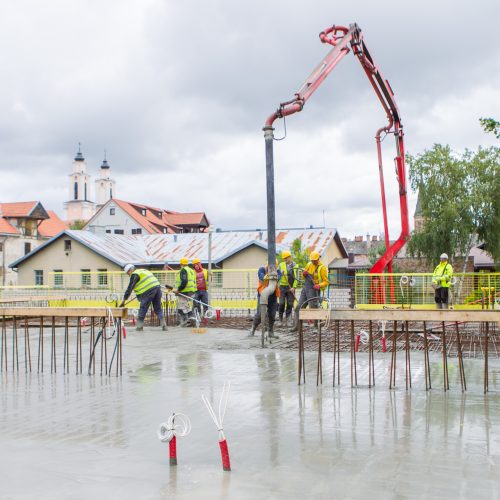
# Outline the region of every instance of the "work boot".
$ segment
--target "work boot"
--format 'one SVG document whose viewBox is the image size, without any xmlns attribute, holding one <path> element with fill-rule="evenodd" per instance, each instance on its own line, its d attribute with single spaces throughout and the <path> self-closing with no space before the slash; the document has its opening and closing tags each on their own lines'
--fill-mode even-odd
<svg viewBox="0 0 500 500">
<path fill-rule="evenodd" d="M 162 327 L 162 331 L 167 331 L 167 326 L 165 318 L 162 318 L 162 319 L 160 323 L 161 327 Z"/>
<path fill-rule="evenodd" d="M 270 327 L 268 333 L 268 337 L 271 339 L 279 339 L 279 336 L 275 335 L 273 331 L 273 327 Z"/>
<path fill-rule="evenodd" d="M 138 319 L 136 325 L 136 331 L 143 331 L 144 320 L 142 320 Z"/>
<path fill-rule="evenodd" d="M 251 330 L 248 334 L 247 337 L 249 337 L 249 338 L 254 336 L 255 334 L 255 329 L 253 326 Z"/>
</svg>

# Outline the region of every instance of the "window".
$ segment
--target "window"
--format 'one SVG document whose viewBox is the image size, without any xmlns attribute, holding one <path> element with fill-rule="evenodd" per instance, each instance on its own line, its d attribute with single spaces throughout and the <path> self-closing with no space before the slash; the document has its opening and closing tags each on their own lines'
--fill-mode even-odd
<svg viewBox="0 0 500 500">
<path fill-rule="evenodd" d="M 110 215 L 115 215 L 115 208 L 113 207 L 114 208 L 110 208 Z"/>
<path fill-rule="evenodd" d="M 31 252 L 31 243 L 26 243 L 25 241 L 24 246 L 24 253 L 25 255 Z"/>
<path fill-rule="evenodd" d="M 146 209 L 142 209 L 141 212 L 142 215 L 145 216 L 146 216 Z"/>
<path fill-rule="evenodd" d="M 34 270 L 35 285 L 43 285 L 43 270 Z"/>
<path fill-rule="evenodd" d="M 107 269 L 98 269 L 98 286 L 107 286 L 108 284 L 108 278 Z"/>
<path fill-rule="evenodd" d="M 77 200 L 78 198 L 78 183 L 76 182 L 74 182 L 74 200 Z"/>
<path fill-rule="evenodd" d="M 91 284 L 91 280 L 90 269 L 81 269 L 81 283 L 82 287 L 89 287 Z"/>
<path fill-rule="evenodd" d="M 114 234 L 119 234 L 123 235 L 124 234 L 124 230 L 122 229 L 115 229 L 114 232 Z"/>
<path fill-rule="evenodd" d="M 168 232 L 167 228 L 164 227 L 163 229 L 163 233 L 166 234 L 167 234 L 167 230 Z"/>
<path fill-rule="evenodd" d="M 109 234 L 110 232 L 111 234 L 111 230 L 110 229 L 106 229 L 105 232 Z"/>
<path fill-rule="evenodd" d="M 135 228 L 137 229 L 132 229 L 131 232 L 133 234 L 142 234 L 142 229 L 140 228 Z"/>
<path fill-rule="evenodd" d="M 0 252 L 4 251 L 3 250 L 3 243 L 0 243 Z"/>
<path fill-rule="evenodd" d="M 215 272 L 213 273 L 213 277 L 212 286 L 215 288 L 222 288 L 223 286 L 223 273 L 219 272 Z"/>
<path fill-rule="evenodd" d="M 60 269 L 56 269 L 52 272 L 54 272 L 54 286 L 57 287 L 62 287 L 64 283 L 63 280 L 63 271 Z"/>
<path fill-rule="evenodd" d="M 64 250 L 67 251 L 71 251 L 71 242 L 72 244 L 71 240 L 64 240 Z"/>
</svg>

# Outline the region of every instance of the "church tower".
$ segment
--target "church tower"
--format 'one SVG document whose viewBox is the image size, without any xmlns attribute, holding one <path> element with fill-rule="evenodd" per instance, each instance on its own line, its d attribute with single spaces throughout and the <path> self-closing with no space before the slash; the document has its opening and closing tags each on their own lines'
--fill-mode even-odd
<svg viewBox="0 0 500 500">
<path fill-rule="evenodd" d="M 66 219 L 69 222 L 77 220 L 88 220 L 95 214 L 95 203 L 90 200 L 90 180 L 91 176 L 86 172 L 86 163 L 79 144 L 79 148 L 73 163 L 73 170 L 69 177 L 69 199 L 64 203 Z"/>
<path fill-rule="evenodd" d="M 115 181 L 111 177 L 111 169 L 107 161 L 105 151 L 104 155 L 104 159 L 100 168 L 99 177 L 95 182 L 95 187 L 97 210 L 109 200 L 114 197 L 116 197 L 116 188 Z"/>
</svg>

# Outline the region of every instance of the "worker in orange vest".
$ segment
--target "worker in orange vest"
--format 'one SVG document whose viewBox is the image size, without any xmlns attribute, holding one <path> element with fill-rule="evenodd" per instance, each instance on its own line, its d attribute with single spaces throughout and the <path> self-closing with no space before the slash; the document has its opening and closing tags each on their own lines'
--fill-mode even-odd
<svg viewBox="0 0 500 500">
<path fill-rule="evenodd" d="M 267 287 L 269 282 L 267 274 L 268 272 L 268 265 L 258 268 L 258 278 L 259 282 L 257 288 L 258 299 L 256 312 L 253 319 L 252 329 L 248 336 L 250 337 L 254 336 L 256 330 L 261 322 L 260 296 L 262 291 Z M 269 331 L 268 333 L 270 338 L 279 338 L 274 333 L 274 324 L 278 305 L 279 287 L 277 286 L 275 291 L 268 298 L 268 310 Z M 278 282 L 281 276 L 281 273 L 278 269 Z M 275 265 L 278 265 L 277 260 Z"/>
</svg>

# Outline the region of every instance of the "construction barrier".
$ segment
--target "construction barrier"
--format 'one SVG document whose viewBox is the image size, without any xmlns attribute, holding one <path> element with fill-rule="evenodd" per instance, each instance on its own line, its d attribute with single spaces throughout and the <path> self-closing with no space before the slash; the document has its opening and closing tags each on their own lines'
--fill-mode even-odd
<svg viewBox="0 0 500 500">
<path fill-rule="evenodd" d="M 5 307 L 28 306 L 61 307 L 90 307 L 117 306 L 122 299 L 130 279 L 123 271 L 110 272 L 50 272 L 46 286 L 10 286 L 0 287 L 0 305 Z M 323 295 L 327 300 L 323 302 L 323 308 L 349 308 L 372 309 L 395 308 L 427 308 L 434 305 L 434 292 L 431 273 L 403 273 L 381 274 L 358 273 L 355 277 L 330 275 L 330 285 Z M 217 269 L 212 271 L 210 282 L 210 305 L 222 311 L 222 316 L 248 316 L 253 314 L 257 305 L 257 269 L 239 269 L 223 270 Z M 450 305 L 457 309 L 492 309 L 500 307 L 500 273 L 459 273 L 454 275 L 450 289 Z M 153 271 L 161 284 L 174 286 L 176 271 Z M 176 296 L 164 294 L 164 307 L 172 310 L 176 308 Z M 138 301 L 134 300 L 127 305 L 131 310 L 140 308 Z M 300 287 L 296 292 L 297 299 L 300 294 Z"/>
</svg>

